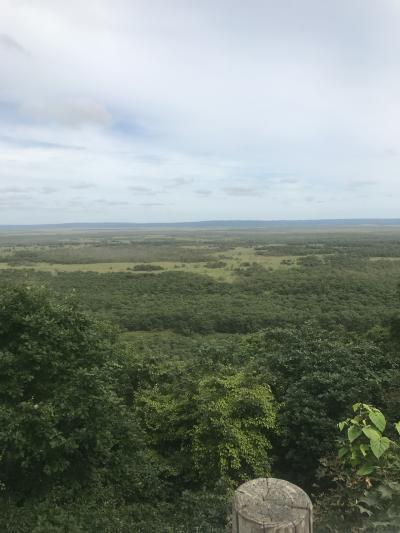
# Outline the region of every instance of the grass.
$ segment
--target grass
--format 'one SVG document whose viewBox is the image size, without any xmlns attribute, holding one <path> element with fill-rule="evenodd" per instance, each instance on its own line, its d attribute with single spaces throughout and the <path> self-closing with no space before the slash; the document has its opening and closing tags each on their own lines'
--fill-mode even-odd
<svg viewBox="0 0 400 533">
<path fill-rule="evenodd" d="M 291 268 L 286 265 L 281 264 L 282 260 L 287 259 L 296 259 L 292 256 L 257 256 L 253 247 L 236 247 L 225 252 L 213 252 L 210 256 L 210 260 L 221 261 L 225 263 L 224 268 L 207 268 L 207 262 L 191 262 L 161 261 L 148 261 L 148 264 L 158 265 L 164 269 L 156 272 L 171 271 L 178 271 L 191 272 L 199 274 L 211 276 L 215 279 L 223 281 L 232 281 L 235 277 L 235 270 L 247 264 L 256 263 L 266 268 Z M 54 273 L 61 272 L 77 272 L 75 271 L 88 272 L 108 273 L 117 272 L 125 272 L 129 271 L 140 275 L 140 271 L 134 272 L 131 270 L 135 265 L 143 264 L 143 261 L 133 262 L 128 262 L 104 262 L 82 263 L 58 263 L 38 262 L 19 265 L 13 265 L 5 262 L 0 264 L 0 269 L 14 269 L 19 270 L 28 268 L 37 271 L 50 272 Z"/>
<path fill-rule="evenodd" d="M 11 269 L 20 270 L 31 269 L 35 271 L 52 272 L 69 272 L 82 271 L 84 272 L 89 271 L 102 273 L 126 271 L 135 264 L 129 262 L 111 263 L 95 263 L 73 264 L 54 264 L 42 262 L 23 265 L 11 265 L 7 263 L 0 263 L 0 269 Z"/>
</svg>

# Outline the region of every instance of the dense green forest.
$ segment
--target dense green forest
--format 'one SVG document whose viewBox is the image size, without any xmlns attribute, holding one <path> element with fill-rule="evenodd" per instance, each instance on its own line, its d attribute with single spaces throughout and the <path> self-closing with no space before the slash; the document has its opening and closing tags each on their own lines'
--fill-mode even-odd
<svg viewBox="0 0 400 533">
<path fill-rule="evenodd" d="M 400 419 L 400 311 L 400 230 L 389 228 L 314 228 L 309 231 L 235 231 L 103 232 L 59 234 L 0 234 L 0 531 L 22 533 L 141 532 L 222 533 L 230 530 L 230 503 L 233 490 L 244 480 L 272 475 L 292 481 L 305 489 L 315 504 L 316 532 L 399 531 L 400 455 L 395 423 Z M 374 454 L 378 437 L 382 450 Z"/>
</svg>

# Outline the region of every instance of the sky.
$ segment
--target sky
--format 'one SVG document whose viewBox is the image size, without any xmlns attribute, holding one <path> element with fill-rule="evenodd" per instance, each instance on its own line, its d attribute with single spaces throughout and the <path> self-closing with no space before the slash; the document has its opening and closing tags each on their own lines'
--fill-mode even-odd
<svg viewBox="0 0 400 533">
<path fill-rule="evenodd" d="M 141 0 L 0 0 L 0 224 L 23 224 L 77 222 L 158 222 L 237 219 L 399 218 L 400 208 L 400 1 L 394 0 Z"/>
</svg>

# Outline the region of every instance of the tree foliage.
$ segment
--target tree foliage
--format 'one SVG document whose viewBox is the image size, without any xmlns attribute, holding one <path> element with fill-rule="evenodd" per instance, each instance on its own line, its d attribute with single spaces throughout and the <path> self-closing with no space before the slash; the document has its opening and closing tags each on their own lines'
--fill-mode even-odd
<svg viewBox="0 0 400 533">
<path fill-rule="evenodd" d="M 269 475 L 271 466 L 270 439 L 276 430 L 276 405 L 269 387 L 260 383 L 249 375 L 241 372 L 234 374 L 200 377 L 195 375 L 180 384 L 180 388 L 162 387 L 156 386 L 142 390 L 138 399 L 145 426 L 153 436 L 158 452 L 168 461 L 172 473 L 180 477 L 183 482 L 189 480 L 199 486 L 207 486 L 211 489 L 221 482 L 227 486 L 232 486 L 246 479 Z"/>
<path fill-rule="evenodd" d="M 356 403 L 353 407 L 353 415 L 338 424 L 338 428 L 343 433 L 336 461 L 331 458 L 324 463 L 329 466 L 328 470 L 334 485 L 324 496 L 320 502 L 321 514 L 318 518 L 318 523 L 327 525 L 332 522 L 333 515 L 337 519 L 331 531 L 344 532 L 349 530 L 391 532 L 397 531 L 400 520 L 400 444 L 399 440 L 400 421 L 390 427 L 387 423 L 386 418 L 380 410 L 368 404 Z"/>
<path fill-rule="evenodd" d="M 300 328 L 271 329 L 260 332 L 249 337 L 245 350 L 258 372 L 263 372 L 266 378 L 270 379 L 273 392 L 277 400 L 281 405 L 278 418 L 281 431 L 279 440 L 282 474 L 308 486 L 315 480 L 314 474 L 320 458 L 324 456 L 335 447 L 332 438 L 337 424 L 344 415 L 349 404 L 363 398 L 375 402 L 382 398 L 382 392 L 389 375 L 388 370 L 391 364 L 379 348 L 371 342 L 355 337 L 344 332 L 328 332 L 320 329 L 313 323 Z"/>
<path fill-rule="evenodd" d="M 147 451 L 144 435 L 131 411 L 127 409 L 117 392 L 116 376 L 120 370 L 119 355 L 116 348 L 114 331 L 81 312 L 71 300 L 59 300 L 41 288 L 22 287 L 3 292 L 0 298 L 0 447 L 0 477 L 5 498 L 16 498 L 19 502 L 36 498 L 45 498 L 62 487 L 65 494 L 73 494 L 94 486 L 113 486 L 114 497 L 134 501 L 146 501 L 159 485 L 157 466 Z"/>
</svg>

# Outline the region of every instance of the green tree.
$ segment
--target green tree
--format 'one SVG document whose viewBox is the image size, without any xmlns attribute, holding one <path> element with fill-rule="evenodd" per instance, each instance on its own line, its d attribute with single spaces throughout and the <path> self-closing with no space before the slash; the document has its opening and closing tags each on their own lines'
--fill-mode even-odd
<svg viewBox="0 0 400 533">
<path fill-rule="evenodd" d="M 270 388 L 244 372 L 234 373 L 226 366 L 223 374 L 214 369 L 214 375 L 191 375 L 188 368 L 182 370 L 183 377 L 179 384 L 157 385 L 143 390 L 138 398 L 140 412 L 143 417 L 145 426 L 154 439 L 154 444 L 159 453 L 169 464 L 170 472 L 179 478 L 181 486 L 196 487 L 207 486 L 213 488 L 221 481 L 227 486 L 250 478 L 269 474 L 271 463 L 271 435 L 276 432 L 276 405 Z"/>
<path fill-rule="evenodd" d="M 254 378 L 242 372 L 225 377 L 208 377 L 200 381 L 194 400 L 196 404 L 196 421 L 192 431 L 192 449 L 194 464 L 203 482 L 214 484 L 220 479 L 228 483 L 234 482 L 236 484 L 252 477 L 267 477 L 271 472 L 271 435 L 276 432 L 276 404 L 269 386 L 259 383 Z"/>
<path fill-rule="evenodd" d="M 21 500 L 33 496 L 44 495 L 58 485 L 70 490 L 79 490 L 93 483 L 113 483 L 126 498 L 134 500 L 145 495 L 155 478 L 155 468 L 147 454 L 143 435 L 135 419 L 117 394 L 117 376 L 121 370 L 119 362 L 121 358 L 115 344 L 115 331 L 80 311 L 72 299 L 62 300 L 40 288 L 22 287 L 3 291 L 0 296 L 0 477 L 7 493 Z"/>
<path fill-rule="evenodd" d="M 281 475 L 294 481 L 308 485 L 315 480 L 315 473 L 320 459 L 332 451 L 335 445 L 332 436 L 340 419 L 345 415 L 348 405 L 363 397 L 376 404 L 381 401 L 388 376 L 387 370 L 391 364 L 378 347 L 371 342 L 357 338 L 343 331 L 330 332 L 322 330 L 313 323 L 299 328 L 279 328 L 262 331 L 249 337 L 243 349 L 252 363 L 255 370 L 270 381 L 273 393 L 280 405 L 279 422 L 281 429 L 279 440 L 276 444 L 280 451 L 280 461 Z"/>
</svg>

